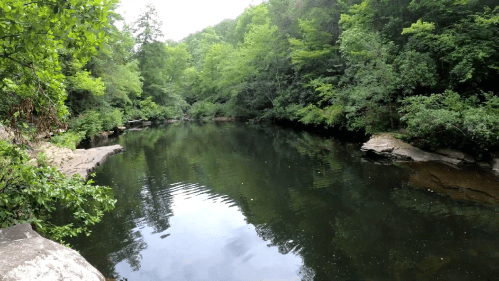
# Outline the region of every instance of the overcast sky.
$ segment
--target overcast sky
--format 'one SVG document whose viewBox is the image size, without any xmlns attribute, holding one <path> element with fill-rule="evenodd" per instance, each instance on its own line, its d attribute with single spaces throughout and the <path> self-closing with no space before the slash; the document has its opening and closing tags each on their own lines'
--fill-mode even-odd
<svg viewBox="0 0 499 281">
<path fill-rule="evenodd" d="M 163 27 L 164 39 L 180 40 L 192 33 L 199 31 L 209 26 L 213 26 L 225 19 L 234 19 L 243 12 L 245 8 L 251 4 L 256 5 L 262 3 L 262 0 L 142 0 L 120 0 L 121 6 L 117 11 L 123 16 L 128 24 L 134 21 L 142 11 L 146 4 L 151 3 L 155 6 L 161 21 L 163 22 Z"/>
</svg>

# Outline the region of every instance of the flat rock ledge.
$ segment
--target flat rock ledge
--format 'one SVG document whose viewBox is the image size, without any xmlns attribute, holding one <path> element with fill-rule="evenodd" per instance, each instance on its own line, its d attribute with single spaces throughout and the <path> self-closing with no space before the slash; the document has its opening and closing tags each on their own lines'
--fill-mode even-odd
<svg viewBox="0 0 499 281">
<path fill-rule="evenodd" d="M 453 165 L 458 165 L 466 163 L 474 163 L 475 161 L 472 157 L 462 152 L 451 150 L 440 150 L 435 153 L 426 152 L 418 148 L 404 142 L 394 137 L 390 134 L 384 133 L 386 134 L 381 134 L 372 136 L 371 139 L 362 146 L 361 150 L 365 152 L 373 152 L 379 155 L 400 160 L 412 160 L 418 162 L 435 161 Z M 499 162 L 497 167 L 499 169 Z"/>
<path fill-rule="evenodd" d="M 47 281 L 72 280 L 105 281 L 104 276 L 95 268 L 91 265 L 76 251 L 44 238 L 34 231 L 29 224 L 22 224 L 10 228 L 0 229 L 0 252 L 2 257 L 0 260 L 0 280 L 5 281 Z"/>
<path fill-rule="evenodd" d="M 46 142 L 39 145 L 39 147 L 32 152 L 35 154 L 42 152 L 46 155 L 50 165 L 55 167 L 64 174 L 71 178 L 75 174 L 80 174 L 83 178 L 87 178 L 95 169 L 109 159 L 110 156 L 121 152 L 125 149 L 120 145 L 116 145 L 86 149 L 79 149 L 72 151 L 71 149 L 58 147 Z"/>
</svg>

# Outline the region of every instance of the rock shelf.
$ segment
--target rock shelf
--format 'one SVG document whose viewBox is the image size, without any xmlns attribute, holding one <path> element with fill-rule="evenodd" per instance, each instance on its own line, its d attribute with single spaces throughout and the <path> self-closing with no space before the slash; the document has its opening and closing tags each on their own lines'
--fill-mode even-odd
<svg viewBox="0 0 499 281">
<path fill-rule="evenodd" d="M 38 148 L 34 150 L 33 154 L 35 155 L 42 152 L 46 155 L 50 165 L 55 167 L 64 174 L 71 178 L 75 174 L 80 174 L 83 178 L 87 178 L 95 169 L 109 159 L 110 156 L 121 152 L 125 149 L 119 145 L 106 146 L 88 149 L 79 149 L 72 151 L 71 149 L 58 147 L 46 142 L 40 144 Z"/>
</svg>

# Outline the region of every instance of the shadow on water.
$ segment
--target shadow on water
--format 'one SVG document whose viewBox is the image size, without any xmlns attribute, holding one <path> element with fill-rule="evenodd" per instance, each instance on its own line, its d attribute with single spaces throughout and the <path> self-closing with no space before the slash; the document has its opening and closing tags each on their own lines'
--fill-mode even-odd
<svg viewBox="0 0 499 281">
<path fill-rule="evenodd" d="M 181 123 L 139 132 L 129 132 L 118 139 L 127 151 L 113 157 L 97 171 L 96 184 L 113 186 L 118 203 L 115 210 L 104 217 L 103 222 L 95 227 L 90 237 L 81 237 L 70 242 L 106 276 L 114 278 L 126 277 L 130 280 L 248 280 L 280 279 L 289 280 L 493 280 L 499 276 L 499 208 L 495 205 L 460 200 L 465 198 L 433 192 L 425 173 L 431 173 L 431 166 L 416 166 L 409 164 L 378 165 L 363 161 L 359 145 L 340 142 L 275 126 L 257 127 L 234 123 Z M 493 186 L 493 179 L 476 176 L 481 180 Z M 456 182 L 463 182 L 457 175 Z"/>
</svg>

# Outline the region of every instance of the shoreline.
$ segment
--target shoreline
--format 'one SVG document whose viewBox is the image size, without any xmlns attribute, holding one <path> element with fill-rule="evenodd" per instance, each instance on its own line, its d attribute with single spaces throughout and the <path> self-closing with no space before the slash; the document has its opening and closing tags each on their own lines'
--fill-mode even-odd
<svg viewBox="0 0 499 281">
<path fill-rule="evenodd" d="M 120 145 L 116 145 L 99 147 L 87 149 L 79 149 L 73 150 L 69 148 L 56 146 L 46 141 L 40 141 L 42 142 L 35 143 L 32 151 L 28 152 L 29 156 L 32 159 L 27 163 L 35 166 L 39 165 L 37 158 L 40 153 L 42 153 L 47 165 L 54 167 L 69 178 L 78 173 L 83 179 L 88 179 L 91 173 L 98 167 L 107 161 L 111 156 L 122 152 L 125 148 Z M 3 127 L 0 126 L 0 140 L 8 141 L 12 138 L 12 134 Z"/>
<path fill-rule="evenodd" d="M 44 153 L 47 157 L 50 166 L 56 167 L 59 171 L 69 177 L 71 177 L 76 174 L 79 174 L 83 179 L 87 179 L 95 169 L 106 162 L 111 156 L 122 152 L 125 148 L 120 145 L 116 145 L 99 147 L 87 149 L 77 149 L 74 151 L 68 148 L 64 148 L 53 145 L 47 142 L 39 144 L 37 148 L 32 152 L 32 162 L 36 162 L 36 153 Z"/>
</svg>

